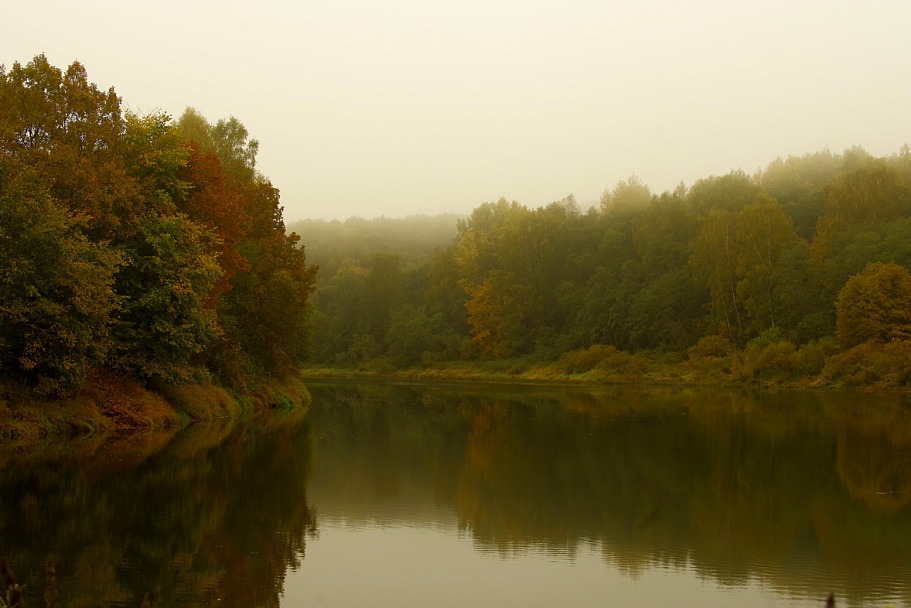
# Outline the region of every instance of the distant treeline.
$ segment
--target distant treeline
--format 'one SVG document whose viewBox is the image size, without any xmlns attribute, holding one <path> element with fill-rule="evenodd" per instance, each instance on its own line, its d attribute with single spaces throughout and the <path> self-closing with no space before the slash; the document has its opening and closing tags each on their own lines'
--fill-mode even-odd
<svg viewBox="0 0 911 608">
<path fill-rule="evenodd" d="M 775 361 L 773 366 L 801 368 L 800 373 L 819 373 L 826 357 L 854 349 L 893 350 L 902 361 L 911 349 L 911 274 L 911 150 L 906 146 L 893 156 L 877 159 L 858 147 L 839 154 L 828 151 L 776 160 L 754 175 L 734 172 L 655 195 L 635 175 L 606 191 L 597 207 L 581 210 L 572 196 L 535 210 L 505 199 L 481 205 L 466 219 L 418 218 L 295 223 L 321 268 L 315 296 L 314 357 L 328 365 L 428 366 L 452 360 L 523 358 L 542 361 L 566 360 L 567 354 L 647 353 L 678 360 L 693 357 L 724 357 L 748 350 Z M 907 382 L 911 366 L 905 363 L 889 369 L 905 370 L 898 383 Z"/>
<path fill-rule="evenodd" d="M 277 189 L 254 168 L 258 144 L 234 117 L 212 125 L 191 108 L 176 122 L 162 112 L 140 116 L 124 110 L 113 88 L 99 91 L 78 62 L 61 72 L 40 55 L 28 63 L 0 69 L 0 377 L 50 395 L 73 393 L 95 372 L 108 372 L 164 384 L 212 379 L 241 389 L 254 378 L 291 372 L 306 358 L 310 335 L 308 298 L 315 285 L 315 268 L 307 265 L 296 235 L 286 233 Z"/>
<path fill-rule="evenodd" d="M 139 116 L 123 110 L 115 90 L 99 91 L 78 62 L 61 72 L 40 55 L 27 64 L 0 69 L 0 378 L 50 395 L 74 392 L 94 373 L 108 371 L 149 382 L 170 384 L 211 379 L 241 389 L 257 377 L 292 373 L 311 354 L 319 364 L 387 369 L 489 360 L 561 361 L 568 372 L 581 372 L 614 359 L 617 352 L 652 355 L 671 360 L 727 358 L 750 352 L 752 369 L 812 375 L 834 360 L 860 383 L 886 378 L 891 385 L 908 384 L 911 368 L 911 150 L 876 159 L 859 148 L 779 159 L 752 176 L 737 171 L 656 195 L 634 175 L 605 192 L 598 206 L 582 211 L 571 196 L 536 210 L 505 199 L 479 206 L 467 219 L 450 216 L 295 223 L 321 273 L 307 263 L 299 237 L 285 230 L 278 190 L 255 169 L 258 143 L 234 117 L 212 124 L 190 108 L 176 121 L 161 113 Z M 857 362 L 876 359 L 875 372 Z"/>
</svg>

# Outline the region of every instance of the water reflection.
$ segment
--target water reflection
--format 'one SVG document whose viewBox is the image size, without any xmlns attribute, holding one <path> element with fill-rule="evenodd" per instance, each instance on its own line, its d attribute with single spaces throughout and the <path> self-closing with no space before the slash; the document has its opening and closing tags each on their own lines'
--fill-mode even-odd
<svg viewBox="0 0 911 608">
<path fill-rule="evenodd" d="M 39 453 L 0 449 L 0 550 L 27 585 L 29 606 L 41 605 L 45 560 L 54 557 L 64 606 L 137 606 L 146 592 L 155 606 L 386 605 L 644 605 L 649 604 L 723 606 L 816 605 L 832 590 L 848 605 L 911 606 L 911 416 L 906 399 L 837 393 L 759 394 L 685 390 L 459 387 L 324 383 L 312 385 L 313 404 L 306 418 L 237 426 L 199 426 L 179 434 L 153 434 L 112 442 L 89 440 L 45 446 Z"/>
<path fill-rule="evenodd" d="M 619 389 L 602 393 L 553 390 L 467 392 L 395 386 L 326 386 L 314 386 L 315 468 L 310 494 L 323 521 L 365 526 L 437 525 L 451 516 L 477 549 L 506 557 L 532 552 L 568 560 L 594 546 L 610 566 L 637 577 L 656 568 L 684 571 L 722 587 L 737 588 L 757 582 L 788 596 L 815 601 L 835 589 L 848 603 L 863 604 L 891 601 L 911 605 L 911 510 L 908 505 L 911 447 L 908 405 L 903 398 L 823 393 L 765 394 Z"/>
<path fill-rule="evenodd" d="M 187 606 L 213 604 L 232 606 L 278 606 L 286 571 L 301 564 L 308 535 L 315 531 L 315 517 L 307 502 L 306 487 L 310 463 L 308 430 L 300 416 L 233 428 L 222 426 L 197 426 L 181 433 L 151 434 L 108 443 L 86 440 L 48 446 L 42 453 L 3 451 L 0 478 L 0 555 L 7 557 L 27 591 L 27 606 L 42 605 L 46 559 L 55 559 L 60 597 L 65 606 L 137 606 L 147 592 L 154 606 Z"/>
</svg>

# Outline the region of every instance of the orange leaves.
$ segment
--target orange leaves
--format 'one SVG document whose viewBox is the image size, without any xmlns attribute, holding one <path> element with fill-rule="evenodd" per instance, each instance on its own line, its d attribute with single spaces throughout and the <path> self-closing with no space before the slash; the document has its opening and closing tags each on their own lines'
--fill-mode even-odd
<svg viewBox="0 0 911 608">
<path fill-rule="evenodd" d="M 243 208 L 243 198 L 236 188 L 230 185 L 219 160 L 213 153 L 201 153 L 197 145 L 193 142 L 182 176 L 190 185 L 187 198 L 181 205 L 183 211 L 192 219 L 212 230 L 218 236 L 220 243 L 218 257 L 223 273 L 215 285 L 210 296 L 209 304 L 213 304 L 217 297 L 231 289 L 231 279 L 237 274 L 249 269 L 249 262 L 238 250 L 238 244 L 245 235 L 245 225 L 249 220 Z"/>
<path fill-rule="evenodd" d="M 35 170 L 47 185 L 54 197 L 71 211 L 83 214 L 89 219 L 92 229 L 109 230 L 119 225 L 124 211 L 135 194 L 131 181 L 127 176 L 123 157 L 125 124 L 120 109 L 120 100 L 112 90 L 104 92 L 86 80 L 84 68 L 76 62 L 64 73 L 49 64 L 44 55 L 39 55 L 26 65 L 14 64 L 5 79 L 0 79 L 0 120 L 5 126 L 0 132 L 0 148 Z"/>
<path fill-rule="evenodd" d="M 211 126 L 202 119 L 195 121 L 209 145 L 205 153 L 185 139 L 188 133 L 162 112 L 141 116 L 121 112 L 121 103 L 113 89 L 99 90 L 78 62 L 61 72 L 40 55 L 27 64 L 0 71 L 0 220 L 0 275 L 0 295 L 5 304 L 0 311 L 0 367 L 31 376 L 37 389 L 54 393 L 77 388 L 90 368 L 103 366 L 139 377 L 179 382 L 192 378 L 202 366 L 226 368 L 212 359 L 211 345 L 219 339 L 222 354 L 246 347 L 248 356 L 261 341 L 278 353 L 279 367 L 286 370 L 301 361 L 309 331 L 307 298 L 313 290 L 315 269 L 307 266 L 296 236 L 285 233 L 277 189 L 255 171 L 257 144 L 235 118 Z"/>
<path fill-rule="evenodd" d="M 837 323 L 836 336 L 840 344 L 846 347 L 855 346 L 871 340 L 886 342 L 911 339 L 911 310 L 907 307 L 911 297 L 911 274 L 903 267 L 893 263 L 886 264 L 877 262 L 868 265 L 863 272 L 850 278 L 841 291 L 836 302 Z"/>
</svg>

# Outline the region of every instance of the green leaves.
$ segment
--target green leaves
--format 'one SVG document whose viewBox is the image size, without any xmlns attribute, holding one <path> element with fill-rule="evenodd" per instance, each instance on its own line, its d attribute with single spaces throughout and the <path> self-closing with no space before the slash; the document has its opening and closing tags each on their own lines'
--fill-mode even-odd
<svg viewBox="0 0 911 608">
<path fill-rule="evenodd" d="M 192 378 L 197 370 L 192 359 L 204 350 L 219 332 L 214 311 L 205 309 L 203 303 L 210 289 L 221 273 L 215 257 L 209 253 L 213 235 L 185 216 L 178 214 L 173 216 L 149 216 L 142 218 L 137 235 L 123 244 L 129 261 L 117 276 L 117 290 L 124 298 L 123 308 L 117 318 L 113 333 L 116 340 L 110 363 L 115 369 L 135 377 L 183 383 Z"/>
<path fill-rule="evenodd" d="M 103 363 L 110 344 L 110 326 L 122 299 L 113 290 L 114 277 L 122 262 L 121 255 L 89 240 L 79 229 L 79 222 L 56 203 L 31 171 L 21 168 L 17 171 L 9 160 L 0 157 L 0 370 L 7 374 L 21 375 L 42 394 L 63 394 L 78 388 L 92 367 Z"/>
</svg>

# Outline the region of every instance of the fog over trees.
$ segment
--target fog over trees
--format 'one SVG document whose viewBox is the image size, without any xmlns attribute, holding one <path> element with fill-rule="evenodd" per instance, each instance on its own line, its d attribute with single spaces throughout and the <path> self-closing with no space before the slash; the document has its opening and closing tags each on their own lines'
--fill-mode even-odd
<svg viewBox="0 0 911 608">
<path fill-rule="evenodd" d="M 818 373 L 835 361 L 835 379 L 903 385 L 911 378 L 908 306 L 911 259 L 911 152 L 907 145 L 889 157 L 873 157 L 861 148 L 776 159 L 752 175 L 736 171 L 656 194 L 635 174 L 605 190 L 598 205 L 583 210 L 572 195 L 537 209 L 504 198 L 481 204 L 468 217 L 451 216 L 301 221 L 285 229 L 278 189 L 256 169 L 259 143 L 234 116 L 211 123 L 191 107 L 177 120 L 160 112 L 141 116 L 125 110 L 114 89 L 99 90 L 78 62 L 61 71 L 41 56 L 0 72 L 0 375 L 46 395 L 68 394 L 99 372 L 126 375 L 154 385 L 206 381 L 242 388 L 256 377 L 289 375 L 306 362 L 378 371 L 504 360 L 550 362 L 569 374 L 618 364 L 638 355 L 670 362 L 712 358 L 727 372 L 732 356 L 748 375 L 786 378 Z M 857 367 L 878 352 L 874 373 Z"/>
<path fill-rule="evenodd" d="M 383 366 L 434 365 L 444 361 L 522 358 L 549 362 L 594 348 L 671 357 L 775 348 L 786 358 L 775 365 L 819 371 L 825 356 L 872 341 L 906 344 L 907 270 L 911 264 L 911 150 L 906 146 L 892 156 L 877 159 L 858 147 L 840 153 L 824 150 L 803 156 L 776 159 L 752 176 L 738 171 L 699 180 L 670 192 L 654 193 L 635 175 L 606 190 L 598 206 L 582 210 L 572 196 L 535 209 L 507 199 L 484 203 L 462 219 L 419 217 L 338 222 L 308 221 L 293 224 L 320 263 L 315 305 L 314 358 L 327 365 Z M 878 302 L 875 315 L 864 302 Z"/>
</svg>

